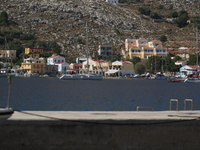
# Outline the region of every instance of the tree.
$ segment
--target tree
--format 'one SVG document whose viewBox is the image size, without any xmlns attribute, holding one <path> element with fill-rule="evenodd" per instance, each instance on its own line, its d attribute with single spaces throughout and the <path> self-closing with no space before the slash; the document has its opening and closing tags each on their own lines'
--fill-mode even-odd
<svg viewBox="0 0 200 150">
<path fill-rule="evenodd" d="M 181 28 L 185 27 L 188 23 L 186 22 L 189 20 L 189 16 L 187 12 L 185 11 L 180 11 L 179 14 L 178 18 L 173 20 L 173 21 L 177 26 Z"/>
<path fill-rule="evenodd" d="M 146 69 L 144 64 L 140 62 L 136 64 L 135 67 L 135 71 L 137 74 L 141 74 L 145 73 Z"/>
<path fill-rule="evenodd" d="M 151 18 L 156 19 L 161 19 L 161 18 L 158 13 L 154 12 L 151 12 L 150 15 Z"/>
<path fill-rule="evenodd" d="M 200 58 L 199 54 L 198 57 L 196 53 L 196 55 L 194 54 L 190 54 L 189 56 L 188 65 L 199 65 Z M 198 63 L 197 60 L 197 56 L 198 58 Z"/>
<path fill-rule="evenodd" d="M 141 7 L 137 10 L 142 14 L 147 15 L 149 16 L 151 12 L 151 10 L 149 8 L 145 7 Z"/>
<path fill-rule="evenodd" d="M 167 41 L 167 37 L 164 35 L 162 35 L 159 39 L 160 41 L 164 43 L 165 42 Z"/>
<path fill-rule="evenodd" d="M 158 56 L 154 56 L 150 57 L 146 63 L 146 68 L 151 72 L 157 72 L 163 70 L 161 69 L 162 65 L 162 61 L 160 57 Z"/>
<path fill-rule="evenodd" d="M 174 11 L 176 12 L 172 12 L 170 15 L 170 17 L 175 18 L 179 17 L 178 16 L 178 12 Z"/>
<path fill-rule="evenodd" d="M 7 26 L 5 25 L 9 25 L 8 16 L 7 12 L 3 11 L 2 13 L 1 11 L 0 18 L 0 25 Z"/>
<path fill-rule="evenodd" d="M 133 57 L 130 61 L 135 65 L 136 64 L 139 62 L 141 62 L 141 58 L 137 57 Z"/>
</svg>

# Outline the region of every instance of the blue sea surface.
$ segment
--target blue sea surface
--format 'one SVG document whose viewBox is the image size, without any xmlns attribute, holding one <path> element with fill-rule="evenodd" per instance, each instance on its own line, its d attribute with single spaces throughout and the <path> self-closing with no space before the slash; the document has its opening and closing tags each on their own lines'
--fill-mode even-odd
<svg viewBox="0 0 200 150">
<path fill-rule="evenodd" d="M 106 79 L 101 81 L 89 80 L 60 80 L 57 78 L 13 78 L 12 80 L 11 101 L 10 106 L 17 110 L 56 111 L 135 111 L 138 106 L 148 106 L 153 107 L 156 111 L 169 110 L 169 105 L 170 99 L 179 99 L 179 109 L 183 111 L 184 105 L 184 99 L 193 99 L 194 103 L 194 109 L 199 111 L 200 107 L 200 96 L 199 92 L 200 84 L 198 83 L 168 83 L 167 80 L 128 79 Z M 7 101 L 8 89 L 8 82 L 6 78 L 0 78 L 0 106 L 6 106 Z M 190 103 L 188 103 L 187 108 L 190 109 Z M 176 105 L 173 105 L 174 110 Z"/>
</svg>

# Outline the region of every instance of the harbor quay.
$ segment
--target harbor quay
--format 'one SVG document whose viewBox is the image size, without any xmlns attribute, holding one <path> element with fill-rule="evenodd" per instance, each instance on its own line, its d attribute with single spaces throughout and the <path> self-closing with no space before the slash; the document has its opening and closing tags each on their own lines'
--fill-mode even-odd
<svg viewBox="0 0 200 150">
<path fill-rule="evenodd" d="M 200 141 L 199 143 L 200 136 L 200 111 L 15 111 L 13 115 L 6 120 L 1 120 L 0 125 L 0 144 L 1 150 L 64 150 L 133 150 L 200 150 Z"/>
</svg>

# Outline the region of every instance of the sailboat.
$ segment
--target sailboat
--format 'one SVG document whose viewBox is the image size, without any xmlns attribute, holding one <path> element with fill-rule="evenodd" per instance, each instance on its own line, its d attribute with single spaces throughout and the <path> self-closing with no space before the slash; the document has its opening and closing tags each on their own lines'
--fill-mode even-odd
<svg viewBox="0 0 200 150">
<path fill-rule="evenodd" d="M 14 112 L 15 111 L 11 108 L 10 108 L 9 104 L 10 106 L 10 99 L 11 85 L 11 76 L 8 76 L 9 89 L 8 90 L 8 96 L 7 107 L 3 107 L 5 108 L 1 107 L 0 110 L 0 121 L 1 121 L 10 117 Z"/>
<path fill-rule="evenodd" d="M 90 75 L 89 68 L 89 64 L 88 49 L 88 32 L 87 21 L 86 23 L 86 51 L 87 63 L 86 74 L 66 74 L 62 75 L 59 79 L 66 80 L 101 80 L 103 79 L 103 75 L 91 74 Z"/>
</svg>

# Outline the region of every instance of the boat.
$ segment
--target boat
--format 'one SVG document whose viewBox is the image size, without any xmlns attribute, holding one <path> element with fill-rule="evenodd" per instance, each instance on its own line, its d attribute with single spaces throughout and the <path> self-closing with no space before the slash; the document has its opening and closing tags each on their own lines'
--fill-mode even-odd
<svg viewBox="0 0 200 150">
<path fill-rule="evenodd" d="M 70 74 L 72 75 L 68 74 L 65 74 L 60 77 L 59 78 L 59 79 L 66 80 L 102 80 L 103 78 L 103 76 L 102 75 L 90 74 Z"/>
<path fill-rule="evenodd" d="M 0 110 L 0 121 L 7 119 L 14 113 L 14 110 L 11 108 L 10 108 L 9 104 L 10 106 L 10 99 L 11 85 L 11 76 L 8 76 L 8 82 L 9 86 L 8 91 L 8 97 L 7 106 L 5 107 L 1 107 Z"/>
<path fill-rule="evenodd" d="M 177 77 L 171 76 L 168 78 L 168 82 L 171 83 L 180 82 L 182 80 L 175 78 Z"/>
<path fill-rule="evenodd" d="M 187 78 L 183 81 L 185 82 L 198 83 L 200 83 L 200 79 L 199 74 L 195 73 L 196 74 L 191 74 L 187 76 Z"/>
<path fill-rule="evenodd" d="M 169 83 L 180 82 L 182 80 L 168 80 Z"/>
<path fill-rule="evenodd" d="M 8 119 L 14 112 L 15 111 L 11 108 L 6 108 L 8 107 L 4 108 L 0 108 L 0 121 L 5 120 L 3 119 Z"/>
<path fill-rule="evenodd" d="M 86 73 L 84 74 L 63 74 L 63 75 L 59 77 L 59 79 L 66 80 L 103 80 L 103 75 L 95 74 L 90 74 L 89 70 L 89 66 L 88 62 L 89 64 L 88 51 L 88 36 L 87 21 L 86 23 L 86 52 L 87 62 L 87 66 Z"/>
</svg>

